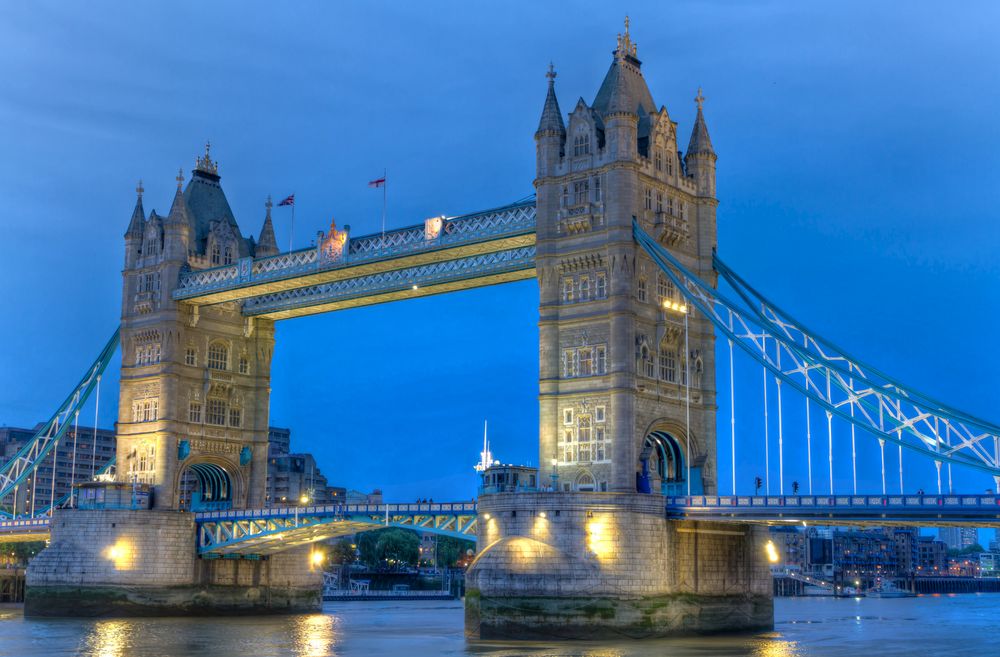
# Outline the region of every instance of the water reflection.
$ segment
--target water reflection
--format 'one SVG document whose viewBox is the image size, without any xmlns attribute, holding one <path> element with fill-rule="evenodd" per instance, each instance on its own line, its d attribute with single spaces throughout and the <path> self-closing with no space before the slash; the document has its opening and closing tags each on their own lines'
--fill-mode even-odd
<svg viewBox="0 0 1000 657">
<path fill-rule="evenodd" d="M 324 657 L 334 654 L 333 649 L 336 642 L 336 618 L 332 616 L 321 614 L 296 617 L 292 628 L 293 648 L 297 657 Z"/>
<path fill-rule="evenodd" d="M 124 657 L 128 656 L 131 640 L 131 633 L 134 628 L 132 621 L 118 620 L 102 620 L 96 622 L 90 633 L 84 637 L 83 654 L 92 657 Z"/>
</svg>

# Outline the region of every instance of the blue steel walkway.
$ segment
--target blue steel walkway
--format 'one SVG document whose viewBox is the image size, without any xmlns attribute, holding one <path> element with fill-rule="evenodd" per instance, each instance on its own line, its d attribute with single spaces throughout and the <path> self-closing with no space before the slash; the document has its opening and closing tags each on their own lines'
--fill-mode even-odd
<svg viewBox="0 0 1000 657">
<path fill-rule="evenodd" d="M 848 496 L 711 496 L 667 497 L 666 518 L 676 520 L 704 520 L 775 525 L 790 523 L 802 523 L 818 525 L 883 526 L 953 526 L 1000 527 L 1000 495 L 852 495 Z"/>
</svg>

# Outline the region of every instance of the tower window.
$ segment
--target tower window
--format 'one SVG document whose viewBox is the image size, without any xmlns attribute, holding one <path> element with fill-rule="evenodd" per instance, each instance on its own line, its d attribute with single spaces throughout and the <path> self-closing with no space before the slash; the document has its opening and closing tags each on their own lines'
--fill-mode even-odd
<svg viewBox="0 0 1000 657">
<path fill-rule="evenodd" d="M 574 156 L 580 156 L 590 154 L 590 138 L 588 134 L 577 134 L 574 139 Z"/>
<path fill-rule="evenodd" d="M 220 370 L 224 370 L 228 369 L 228 349 L 224 344 L 218 343 L 214 343 L 209 347 L 207 364 L 210 369 Z"/>
<path fill-rule="evenodd" d="M 202 419 L 202 403 L 193 401 L 189 405 L 189 422 L 194 423 L 201 423 Z"/>
<path fill-rule="evenodd" d="M 211 250 L 211 264 L 217 265 L 221 263 L 221 249 L 218 243 L 213 243 Z"/>
<path fill-rule="evenodd" d="M 594 187 L 594 198 L 595 202 L 602 202 L 601 186 L 601 182 L 600 177 L 596 177 L 593 179 Z"/>
<path fill-rule="evenodd" d="M 191 366 L 196 366 L 197 362 L 196 350 L 192 347 L 187 347 L 185 354 L 185 364 Z"/>
<path fill-rule="evenodd" d="M 654 369 L 653 360 L 649 348 L 644 344 L 640 350 L 640 354 L 642 363 L 642 371 L 645 377 L 654 378 Z"/>
<path fill-rule="evenodd" d="M 663 167 L 663 161 L 662 152 L 656 148 L 654 157 L 655 167 L 656 171 L 661 171 Z"/>
<path fill-rule="evenodd" d="M 232 263 L 232 249 L 230 246 L 226 246 L 224 250 L 224 263 L 222 264 L 228 265 Z"/>
<path fill-rule="evenodd" d="M 589 199 L 589 180 L 584 180 L 582 181 L 573 182 L 574 198 L 574 205 L 582 205 L 587 203 Z"/>
<path fill-rule="evenodd" d="M 580 278 L 580 301 L 588 301 L 590 298 L 591 290 L 591 286 L 589 277 L 585 275 Z"/>
<path fill-rule="evenodd" d="M 675 295 L 675 289 L 672 280 L 660 273 L 657 280 L 657 293 L 658 299 L 661 305 L 665 302 L 673 299 Z"/>
<path fill-rule="evenodd" d="M 651 188 L 647 188 L 645 191 L 644 200 L 644 208 L 647 210 L 652 210 L 653 204 L 653 192 Z"/>
<path fill-rule="evenodd" d="M 662 192 L 657 192 L 656 197 L 656 212 L 663 212 L 663 196 Z"/>
<path fill-rule="evenodd" d="M 606 347 L 602 345 L 595 348 L 595 374 L 600 375 L 604 375 L 606 372 Z"/>
<path fill-rule="evenodd" d="M 579 359 L 578 375 L 584 377 L 593 375 L 593 351 L 590 347 L 578 349 Z"/>
<path fill-rule="evenodd" d="M 637 297 L 638 301 L 643 302 L 647 302 L 647 285 L 646 280 L 643 276 L 638 279 L 637 290 Z"/>
<path fill-rule="evenodd" d="M 239 361 L 239 374 L 249 374 L 249 362 L 246 356 L 242 356 Z"/>
<path fill-rule="evenodd" d="M 241 427 L 241 409 L 237 408 L 231 408 L 229 412 L 229 425 L 233 427 Z"/>
<path fill-rule="evenodd" d="M 572 278 L 565 278 L 563 281 L 563 293 L 562 297 L 563 301 L 568 303 L 573 301 L 574 283 Z"/>
<path fill-rule="evenodd" d="M 607 278 L 605 272 L 599 272 L 596 274 L 595 293 L 596 298 L 601 299 L 606 298 L 607 294 Z"/>
<path fill-rule="evenodd" d="M 207 403 L 206 422 L 213 425 L 220 426 L 225 426 L 227 417 L 227 405 L 224 399 L 209 399 Z"/>
<path fill-rule="evenodd" d="M 670 350 L 662 351 L 659 357 L 659 378 L 664 381 L 669 382 L 675 382 L 677 374 L 676 363 L 676 353 Z"/>
</svg>

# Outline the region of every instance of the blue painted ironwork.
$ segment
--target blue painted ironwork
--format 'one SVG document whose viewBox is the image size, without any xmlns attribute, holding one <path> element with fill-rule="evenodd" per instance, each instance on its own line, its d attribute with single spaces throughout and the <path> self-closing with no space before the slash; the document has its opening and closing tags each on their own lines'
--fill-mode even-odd
<svg viewBox="0 0 1000 657">
<path fill-rule="evenodd" d="M 235 553 L 250 554 L 268 554 L 329 538 L 387 527 L 398 527 L 451 536 L 474 541 L 477 521 L 475 502 L 457 503 L 328 505 L 238 510 L 197 514 L 198 536 L 198 552 L 203 555 Z"/>
<path fill-rule="evenodd" d="M 673 520 L 704 520 L 771 524 L 808 523 L 819 525 L 870 525 L 887 526 L 910 525 L 928 526 L 951 525 L 986 527 L 1000 527 L 1000 495 L 850 495 L 846 496 L 699 496 L 667 497 L 665 510 L 667 518 Z"/>
<path fill-rule="evenodd" d="M 766 303 L 762 311 L 757 310 L 751 300 L 757 297 L 746 289 L 737 290 L 742 302 L 730 298 L 695 275 L 656 241 L 634 220 L 634 238 L 689 302 L 714 324 L 718 330 L 779 379 L 834 415 L 856 426 L 879 440 L 897 444 L 939 464 L 945 462 L 966 466 L 990 473 L 1000 482 L 1000 432 L 993 431 L 992 424 L 974 420 L 972 416 L 928 402 L 928 398 L 886 381 L 868 378 L 870 370 L 839 352 L 835 355 L 824 351 L 832 344 L 796 325 Z"/>
<path fill-rule="evenodd" d="M 451 218 L 442 217 L 440 227 L 430 233 L 424 223 L 378 234 L 349 238 L 339 257 L 326 257 L 322 245 L 253 260 L 249 276 L 241 276 L 238 264 L 182 273 L 177 289 L 173 293 L 173 299 L 192 299 L 207 294 L 312 274 L 419 253 L 451 248 L 533 233 L 535 229 L 535 202 L 533 198 L 497 208 Z"/>
<path fill-rule="evenodd" d="M 118 347 L 120 335 L 120 326 L 115 331 L 90 367 L 73 390 L 48 421 L 42 426 L 31 440 L 8 462 L 0 468 L 0 499 L 4 499 L 31 475 L 63 437 L 73 423 L 73 419 L 89 398 Z"/>
</svg>

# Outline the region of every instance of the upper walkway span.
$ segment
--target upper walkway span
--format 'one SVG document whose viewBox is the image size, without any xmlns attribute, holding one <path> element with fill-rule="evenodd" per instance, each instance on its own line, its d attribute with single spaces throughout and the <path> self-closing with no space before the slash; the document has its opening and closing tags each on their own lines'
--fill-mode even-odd
<svg viewBox="0 0 1000 657">
<path fill-rule="evenodd" d="M 531 199 L 458 217 L 434 217 L 420 224 L 377 234 L 351 238 L 348 231 L 331 227 L 330 235 L 322 235 L 316 246 L 256 259 L 248 257 L 228 265 L 182 273 L 172 298 L 196 306 L 243 300 L 243 315 L 276 320 L 531 278 L 535 276 L 535 201 Z"/>
</svg>

